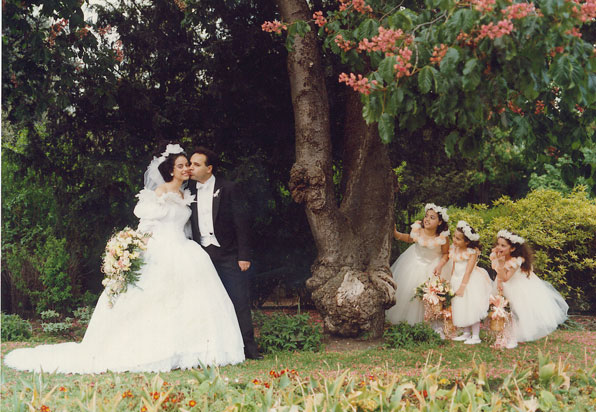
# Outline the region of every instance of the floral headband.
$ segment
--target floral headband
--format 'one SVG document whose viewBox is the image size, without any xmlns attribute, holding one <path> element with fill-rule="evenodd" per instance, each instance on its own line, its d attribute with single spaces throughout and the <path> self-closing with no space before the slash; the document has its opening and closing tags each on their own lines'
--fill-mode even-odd
<svg viewBox="0 0 596 412">
<path fill-rule="evenodd" d="M 429 210 L 433 210 L 439 214 L 444 222 L 448 222 L 449 221 L 449 217 L 447 213 L 447 209 L 436 205 L 433 203 L 429 203 L 425 205 L 425 212 Z"/>
<path fill-rule="evenodd" d="M 161 155 L 158 159 L 160 165 L 163 161 L 165 161 L 166 157 L 171 154 L 175 154 L 184 153 L 184 151 L 182 147 L 178 144 L 168 144 L 165 151 L 161 153 Z"/>
<path fill-rule="evenodd" d="M 468 240 L 473 241 L 477 241 L 480 239 L 480 235 L 477 233 L 473 233 L 472 230 L 471 226 L 466 222 L 462 220 L 460 220 L 457 224 L 457 228 L 461 230 Z"/>
<path fill-rule="evenodd" d="M 504 230 L 500 230 L 497 234 L 497 237 L 503 238 L 508 240 L 512 243 L 522 244 L 525 243 L 525 239 L 508 231 L 503 229 Z"/>
</svg>

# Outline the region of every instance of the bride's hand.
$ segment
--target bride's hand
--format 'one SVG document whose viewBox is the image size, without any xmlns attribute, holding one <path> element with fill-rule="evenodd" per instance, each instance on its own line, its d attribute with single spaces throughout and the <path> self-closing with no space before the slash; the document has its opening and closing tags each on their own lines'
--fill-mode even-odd
<svg viewBox="0 0 596 412">
<path fill-rule="evenodd" d="M 251 262 L 249 261 L 238 261 L 238 266 L 239 264 L 240 269 L 242 272 L 246 271 L 250 268 Z"/>
</svg>

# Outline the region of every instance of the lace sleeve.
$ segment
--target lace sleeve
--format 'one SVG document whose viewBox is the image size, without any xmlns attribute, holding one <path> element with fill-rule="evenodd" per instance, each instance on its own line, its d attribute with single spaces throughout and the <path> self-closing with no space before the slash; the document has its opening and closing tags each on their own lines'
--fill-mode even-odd
<svg viewBox="0 0 596 412">
<path fill-rule="evenodd" d="M 156 195 L 154 191 L 143 189 L 137 196 L 139 200 L 134 210 L 134 213 L 139 219 L 138 231 L 145 233 L 152 233 L 157 224 L 167 213 L 167 208 L 163 200 Z"/>
</svg>

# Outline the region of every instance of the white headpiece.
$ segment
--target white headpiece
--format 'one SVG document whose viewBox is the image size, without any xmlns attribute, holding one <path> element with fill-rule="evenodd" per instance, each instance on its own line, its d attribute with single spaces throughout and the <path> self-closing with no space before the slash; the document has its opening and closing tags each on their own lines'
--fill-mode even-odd
<svg viewBox="0 0 596 412">
<path fill-rule="evenodd" d="M 508 231 L 503 229 L 498 232 L 497 237 L 508 239 L 510 242 L 515 243 L 522 245 L 521 244 L 525 243 L 525 239 Z"/>
<path fill-rule="evenodd" d="M 158 166 L 165 161 L 166 157 L 172 154 L 184 153 L 184 151 L 179 144 L 168 144 L 165 151 L 161 153 L 160 157 L 154 157 L 150 163 L 144 175 L 144 185 L 145 189 L 151 190 L 155 190 L 159 186 L 165 182 L 158 169 Z"/>
<path fill-rule="evenodd" d="M 477 241 L 480 239 L 480 235 L 477 233 L 473 233 L 472 230 L 471 226 L 466 222 L 462 220 L 459 220 L 457 224 L 457 228 L 461 230 L 466 237 L 467 238 L 471 241 Z"/>
<path fill-rule="evenodd" d="M 441 215 L 441 219 L 445 222 L 449 222 L 449 217 L 447 213 L 447 209 L 436 205 L 433 203 L 429 203 L 425 205 L 425 212 L 429 210 L 430 209 L 435 211 L 436 212 Z"/>
</svg>

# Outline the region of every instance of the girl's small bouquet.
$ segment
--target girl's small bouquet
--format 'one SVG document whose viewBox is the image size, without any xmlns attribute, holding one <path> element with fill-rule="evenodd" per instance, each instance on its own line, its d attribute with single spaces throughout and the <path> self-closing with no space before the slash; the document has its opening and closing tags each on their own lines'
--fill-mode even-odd
<svg viewBox="0 0 596 412">
<path fill-rule="evenodd" d="M 107 243 L 103 259 L 102 270 L 105 276 L 102 282 L 108 297 L 108 302 L 111 308 L 116 300 L 119 294 L 126 292 L 129 285 L 134 285 L 138 280 L 140 275 L 139 271 L 143 262 L 143 251 L 145 250 L 150 234 L 138 232 L 128 227 L 122 230 L 111 237 Z"/>
<path fill-rule="evenodd" d="M 490 330 L 496 333 L 496 338 L 493 347 L 496 348 L 501 348 L 505 347 L 509 339 L 510 328 L 507 326 L 511 324 L 512 315 L 510 309 L 508 300 L 501 295 L 494 296 L 490 294 L 489 301 L 490 304 L 488 317 L 490 326 Z"/>
<path fill-rule="evenodd" d="M 417 287 L 414 296 L 423 302 L 425 310 L 425 320 L 442 319 L 443 317 L 443 310 L 450 308 L 452 298 L 454 297 L 454 293 L 450 286 L 449 282 L 437 276 L 432 276 L 432 277 Z"/>
</svg>

